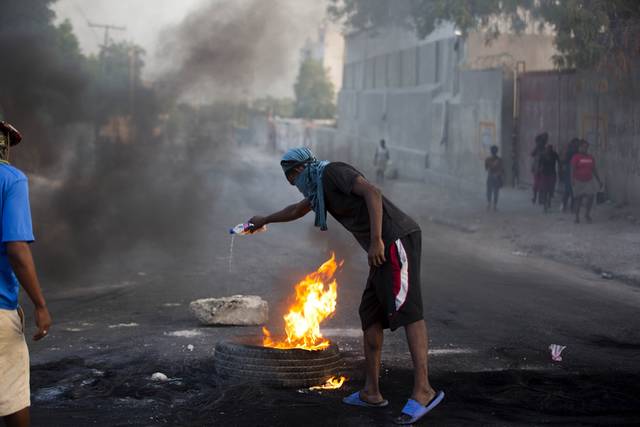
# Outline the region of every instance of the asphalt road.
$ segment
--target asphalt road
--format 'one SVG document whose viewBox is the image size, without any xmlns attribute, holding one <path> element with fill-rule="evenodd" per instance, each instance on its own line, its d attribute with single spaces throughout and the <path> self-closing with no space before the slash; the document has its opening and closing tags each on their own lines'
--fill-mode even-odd
<svg viewBox="0 0 640 427">
<path fill-rule="evenodd" d="M 102 260 L 99 272 L 87 267 L 81 281 L 49 284 L 46 289 L 56 324 L 46 340 L 31 345 L 34 426 L 197 425 L 332 425 L 339 426 L 388 425 L 411 392 L 410 360 L 402 330 L 385 335 L 382 389 L 391 404 L 386 410 L 355 409 L 340 404 L 340 398 L 361 385 L 358 304 L 367 273 L 366 256 L 352 237 L 333 220 L 325 234 L 314 228 L 312 214 L 296 223 L 271 225 L 265 234 L 236 238 L 231 260 L 228 228 L 256 214 L 263 214 L 301 199 L 296 189 L 285 182 L 275 157 L 232 151 L 201 163 L 206 179 L 201 190 L 211 199 L 199 207 L 206 213 L 198 239 L 188 238 L 167 243 L 148 242 L 117 258 Z M 429 324 L 432 384 L 448 393 L 444 402 L 423 425 L 640 425 L 640 321 L 637 314 L 640 303 L 640 289 L 595 277 L 591 273 L 545 260 L 513 256 L 509 250 L 466 233 L 427 221 L 430 213 L 419 202 L 419 194 L 399 194 L 391 182 L 383 189 L 388 196 L 419 221 L 423 231 L 422 280 L 426 317 Z M 258 328 L 201 328 L 188 311 L 188 302 L 196 298 L 240 294 L 259 294 L 271 304 L 270 329 L 279 330 L 280 317 L 296 280 L 322 263 L 333 250 L 346 263 L 338 275 L 339 289 L 337 312 L 325 325 L 326 334 L 338 343 L 350 363 L 350 379 L 341 390 L 320 393 L 223 384 L 215 377 L 211 363 L 216 341 L 239 334 L 258 333 Z M 549 344 L 567 345 L 562 362 L 551 362 Z M 150 381 L 151 373 L 159 371 L 176 380 L 160 384 Z"/>
</svg>

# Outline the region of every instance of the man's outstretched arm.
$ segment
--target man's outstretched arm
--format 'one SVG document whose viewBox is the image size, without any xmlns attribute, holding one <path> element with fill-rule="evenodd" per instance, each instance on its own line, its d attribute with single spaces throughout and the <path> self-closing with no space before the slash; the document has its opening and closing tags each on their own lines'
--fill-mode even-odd
<svg viewBox="0 0 640 427">
<path fill-rule="evenodd" d="M 254 216 L 249 221 L 254 224 L 257 229 L 269 223 L 288 222 L 293 221 L 302 217 L 312 210 L 309 200 L 305 198 L 300 202 L 290 205 L 279 211 L 267 216 Z"/>
<path fill-rule="evenodd" d="M 370 237 L 371 241 L 368 253 L 368 257 L 369 265 L 378 267 L 385 262 L 384 247 L 384 243 L 382 239 L 382 217 L 383 213 L 382 194 L 380 190 L 359 175 L 355 180 L 354 184 L 352 188 L 352 193 L 356 195 L 364 198 L 368 211 L 370 219 Z"/>
<path fill-rule="evenodd" d="M 18 242 L 7 242 L 6 247 L 8 258 L 11 266 L 20 284 L 25 290 L 35 307 L 35 319 L 38 330 L 33 337 L 34 341 L 42 338 L 47 334 L 52 322 L 37 276 L 35 266 L 28 242 L 16 241 Z"/>
</svg>

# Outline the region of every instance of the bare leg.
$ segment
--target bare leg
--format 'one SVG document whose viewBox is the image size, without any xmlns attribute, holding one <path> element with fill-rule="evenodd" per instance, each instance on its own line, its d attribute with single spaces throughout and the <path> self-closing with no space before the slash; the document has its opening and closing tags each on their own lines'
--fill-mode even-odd
<svg viewBox="0 0 640 427">
<path fill-rule="evenodd" d="M 4 417 L 4 421 L 7 427 L 30 427 L 30 415 L 28 407 L 19 411 Z"/>
<path fill-rule="evenodd" d="M 381 361 L 381 353 L 383 341 L 383 329 L 381 323 L 375 323 L 364 331 L 365 374 L 365 384 L 364 388 L 360 393 L 360 398 L 365 401 L 371 403 L 377 403 L 384 400 L 379 389 L 379 380 Z"/>
<path fill-rule="evenodd" d="M 575 197 L 575 222 L 578 223 L 580 222 L 580 213 L 582 202 L 583 197 L 582 195 Z"/>
<path fill-rule="evenodd" d="M 591 223 L 592 219 L 590 215 L 593 205 L 594 201 L 594 197 L 595 196 L 591 195 L 587 197 L 586 204 L 586 212 L 585 217 L 588 223 Z"/>
<path fill-rule="evenodd" d="M 420 320 L 410 324 L 405 327 L 407 339 L 414 367 L 414 385 L 412 394 L 412 398 L 422 404 L 425 405 L 431 401 L 436 394 L 429 382 L 428 373 L 428 341 L 426 324 L 424 320 Z"/>
</svg>

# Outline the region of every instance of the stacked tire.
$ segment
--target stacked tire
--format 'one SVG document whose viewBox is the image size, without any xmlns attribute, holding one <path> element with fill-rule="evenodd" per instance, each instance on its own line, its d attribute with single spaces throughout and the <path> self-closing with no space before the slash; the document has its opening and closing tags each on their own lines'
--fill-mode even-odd
<svg viewBox="0 0 640 427">
<path fill-rule="evenodd" d="M 344 365 L 338 348 L 333 342 L 326 349 L 312 351 L 297 349 L 289 349 L 285 350 L 265 347 L 261 346 L 257 338 L 248 337 L 225 341 L 218 343 L 215 348 L 214 364 L 217 375 L 226 380 L 234 382 L 253 383 L 282 388 L 304 388 L 323 384 L 330 378 L 337 375 Z"/>
</svg>

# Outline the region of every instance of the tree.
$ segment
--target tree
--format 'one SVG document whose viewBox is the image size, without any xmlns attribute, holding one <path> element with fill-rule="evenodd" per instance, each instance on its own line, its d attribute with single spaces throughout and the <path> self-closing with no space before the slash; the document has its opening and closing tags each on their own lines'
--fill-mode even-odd
<svg viewBox="0 0 640 427">
<path fill-rule="evenodd" d="M 553 59 L 558 67 L 590 67 L 614 61 L 621 67 L 628 67 L 629 55 L 637 55 L 640 47 L 639 27 L 640 17 L 640 2 L 635 0 L 428 0 L 331 0 L 328 11 L 337 20 L 344 20 L 348 29 L 360 30 L 396 22 L 412 27 L 424 39 L 440 22 L 452 22 L 465 34 L 472 30 L 484 29 L 492 37 L 500 34 L 499 21 L 508 23 L 512 31 L 519 32 L 526 28 L 527 20 L 537 22 L 540 26 L 549 25 L 555 32 L 555 41 L 559 54 Z"/>
<path fill-rule="evenodd" d="M 275 116 L 286 118 L 294 116 L 295 108 L 295 101 L 292 99 L 287 97 L 283 98 L 276 98 L 271 96 L 267 96 L 262 98 L 256 99 L 253 103 L 253 109 L 266 113 L 270 113 Z"/>
<path fill-rule="evenodd" d="M 294 86 L 295 98 L 295 117 L 311 119 L 324 119 L 335 117 L 336 108 L 333 102 L 334 96 L 334 88 L 323 65 L 318 61 L 313 59 L 307 59 L 302 62 L 296 82 Z"/>
</svg>

